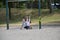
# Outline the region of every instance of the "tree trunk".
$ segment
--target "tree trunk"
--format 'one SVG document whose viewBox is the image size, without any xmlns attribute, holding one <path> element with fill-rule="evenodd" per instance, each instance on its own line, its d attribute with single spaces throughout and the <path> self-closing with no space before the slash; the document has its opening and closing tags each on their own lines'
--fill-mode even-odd
<svg viewBox="0 0 60 40">
<path fill-rule="evenodd" d="M 52 0 L 48 0 L 48 7 L 50 11 L 49 13 L 52 13 L 51 1 Z"/>
</svg>

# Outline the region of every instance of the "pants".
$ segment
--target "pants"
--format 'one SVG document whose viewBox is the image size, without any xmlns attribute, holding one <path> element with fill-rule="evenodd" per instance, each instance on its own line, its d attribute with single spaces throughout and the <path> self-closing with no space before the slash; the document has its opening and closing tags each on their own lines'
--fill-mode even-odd
<svg viewBox="0 0 60 40">
<path fill-rule="evenodd" d="M 27 29 L 31 28 L 28 26 L 23 27 L 26 29 Z"/>
</svg>

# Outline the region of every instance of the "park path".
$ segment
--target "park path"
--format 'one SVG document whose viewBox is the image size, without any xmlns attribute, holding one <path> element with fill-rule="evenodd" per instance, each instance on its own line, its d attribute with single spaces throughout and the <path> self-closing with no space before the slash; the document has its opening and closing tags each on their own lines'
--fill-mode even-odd
<svg viewBox="0 0 60 40">
<path fill-rule="evenodd" d="M 27 30 L 23 29 L 21 31 L 20 26 L 19 24 L 19 26 L 15 25 L 14 26 L 10 25 L 10 29 L 8 30 L 6 30 L 6 27 L 0 27 L 0 40 L 60 40 L 60 25 L 59 27 L 60 24 L 58 24 L 54 23 L 53 26 L 50 22 L 49 24 L 42 24 L 41 28 L 42 27 L 41 29 L 37 29 L 40 27 L 37 25 L 30 25 L 34 28 L 32 29 Z"/>
<path fill-rule="evenodd" d="M 8 30 L 6 30 L 6 27 L 4 27 L 0 28 L 0 40 L 60 40 L 60 26 L 56 27 L 58 26 L 54 27 L 56 26 L 49 26 L 51 27 L 47 26 L 42 26 L 42 29 L 32 29 L 26 30 L 24 29 L 22 30 L 17 27 L 16 28 L 14 27 L 10 27 L 10 29 Z M 34 27 L 35 27 L 35 26 L 34 25 Z"/>
</svg>

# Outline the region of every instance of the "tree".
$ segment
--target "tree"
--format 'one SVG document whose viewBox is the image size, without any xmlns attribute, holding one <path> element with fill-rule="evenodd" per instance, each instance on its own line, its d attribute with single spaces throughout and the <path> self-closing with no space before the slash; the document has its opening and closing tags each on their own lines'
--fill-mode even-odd
<svg viewBox="0 0 60 40">
<path fill-rule="evenodd" d="M 48 6 L 49 10 L 50 8 L 50 13 L 52 13 L 51 1 L 52 0 L 47 0 Z"/>
</svg>

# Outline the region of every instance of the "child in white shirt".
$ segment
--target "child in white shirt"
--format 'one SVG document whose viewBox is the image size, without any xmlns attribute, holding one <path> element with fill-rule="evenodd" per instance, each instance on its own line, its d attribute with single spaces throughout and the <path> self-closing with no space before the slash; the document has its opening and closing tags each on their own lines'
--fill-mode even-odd
<svg viewBox="0 0 60 40">
<path fill-rule="evenodd" d="M 25 23 L 25 27 L 23 28 L 30 29 L 30 21 L 26 20 Z"/>
<path fill-rule="evenodd" d="M 30 29 L 30 18 L 28 18 L 28 16 L 25 18 L 23 18 L 22 25 L 22 27 L 26 29 Z"/>
</svg>

